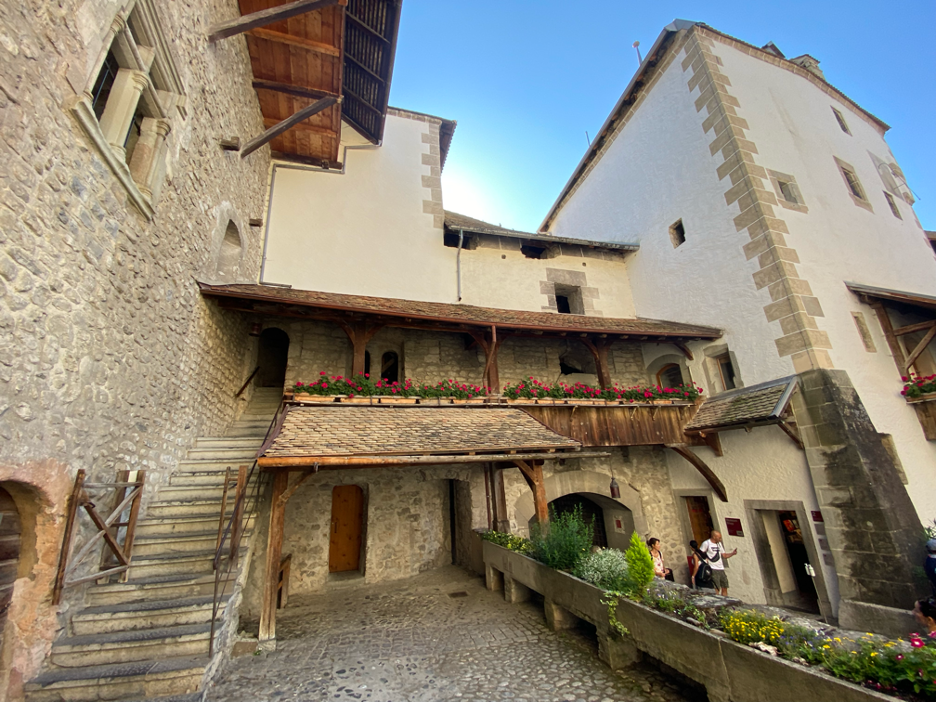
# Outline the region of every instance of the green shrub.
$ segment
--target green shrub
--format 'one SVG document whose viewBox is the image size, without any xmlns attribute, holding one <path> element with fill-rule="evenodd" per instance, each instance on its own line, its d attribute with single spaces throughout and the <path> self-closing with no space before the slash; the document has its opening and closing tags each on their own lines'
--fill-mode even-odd
<svg viewBox="0 0 936 702">
<path fill-rule="evenodd" d="M 516 552 L 526 555 L 531 555 L 533 552 L 533 545 L 529 539 L 513 534 L 490 530 L 480 533 L 482 539 Z"/>
<path fill-rule="evenodd" d="M 577 505 L 572 511 L 557 515 L 554 509 L 550 507 L 550 520 L 547 525 L 535 524 L 531 530 L 531 538 L 534 548 L 533 557 L 546 565 L 559 570 L 572 571 L 582 557 L 589 553 L 593 542 L 593 528 L 591 524 L 584 521 L 581 506 Z"/>
<path fill-rule="evenodd" d="M 614 591 L 624 591 L 629 588 L 628 569 L 625 554 L 620 550 L 608 548 L 584 555 L 574 568 L 573 574 L 581 579 L 605 590 Z"/>
<path fill-rule="evenodd" d="M 632 588 L 642 592 L 652 581 L 655 574 L 653 560 L 646 545 L 636 532 L 633 532 L 630 541 L 630 545 L 625 554 Z"/>
</svg>

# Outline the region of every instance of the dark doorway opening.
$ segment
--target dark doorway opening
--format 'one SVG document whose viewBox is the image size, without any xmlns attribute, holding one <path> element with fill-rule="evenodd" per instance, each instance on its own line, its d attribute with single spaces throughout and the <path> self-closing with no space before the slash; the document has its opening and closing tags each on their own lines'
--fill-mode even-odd
<svg viewBox="0 0 936 702">
<path fill-rule="evenodd" d="M 391 382 L 399 382 L 399 358 L 397 353 L 393 351 L 389 351 L 383 354 L 381 364 L 381 379 Z"/>
<path fill-rule="evenodd" d="M 796 585 L 799 602 L 790 603 L 802 608 L 818 612 L 818 597 L 813 578 L 814 571 L 809 559 L 802 531 L 795 511 L 778 511 L 777 515 Z"/>
<path fill-rule="evenodd" d="M 4 640 L 2 636 L 8 612 L 12 599 L 14 583 L 18 576 L 20 551 L 21 547 L 22 525 L 19 513 L 12 496 L 4 489 L 0 487 L 0 641 Z"/>
<path fill-rule="evenodd" d="M 370 372 L 371 360 L 370 352 L 365 350 L 364 370 L 365 376 L 369 376 Z"/>
<path fill-rule="evenodd" d="M 608 546 L 603 507 L 581 494 L 573 493 L 558 498 L 549 503 L 549 506 L 555 510 L 557 516 L 566 513 L 574 511 L 576 507 L 581 507 L 583 517 L 585 522 L 593 525 L 593 545 L 604 549 Z"/>
<path fill-rule="evenodd" d="M 279 328 L 267 328 L 260 334 L 258 350 L 258 365 L 260 369 L 257 376 L 257 386 L 262 387 L 284 387 L 288 360 L 289 336 Z"/>
</svg>

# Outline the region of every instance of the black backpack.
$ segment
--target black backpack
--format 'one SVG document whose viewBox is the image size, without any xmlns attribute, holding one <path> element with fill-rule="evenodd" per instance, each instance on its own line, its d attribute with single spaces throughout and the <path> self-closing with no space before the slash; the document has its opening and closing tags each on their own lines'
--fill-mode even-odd
<svg viewBox="0 0 936 702">
<path fill-rule="evenodd" d="M 714 587 L 712 569 L 703 553 L 697 550 L 695 555 L 700 559 L 700 564 L 695 576 L 695 588 L 706 588 L 710 589 Z"/>
</svg>

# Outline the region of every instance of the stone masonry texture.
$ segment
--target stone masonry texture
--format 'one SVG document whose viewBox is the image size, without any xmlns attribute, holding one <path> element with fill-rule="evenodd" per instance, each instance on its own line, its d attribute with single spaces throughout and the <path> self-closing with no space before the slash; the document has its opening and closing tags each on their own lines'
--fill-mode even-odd
<svg viewBox="0 0 936 702">
<path fill-rule="evenodd" d="M 197 434 L 220 433 L 235 413 L 234 393 L 248 373 L 246 320 L 201 298 L 194 279 L 210 271 L 228 220 L 236 223 L 246 250 L 241 255 L 239 279 L 255 280 L 261 257 L 260 230 L 247 227 L 249 218 L 263 218 L 269 159 L 265 149 L 245 159 L 219 148 L 219 138 L 235 136 L 247 139 L 263 130 L 244 41 L 237 38 L 209 46 L 204 35 L 209 22 L 235 14 L 237 5 L 225 0 L 156 6 L 162 29 L 184 84 L 187 117 L 173 116 L 165 180 L 151 222 L 137 210 L 89 137 L 66 106 L 87 79 L 103 46 L 99 37 L 110 24 L 119 4 L 102 0 L 51 2 L 6 3 L 0 14 L 0 284 L 0 481 L 25 481 L 47 495 L 61 495 L 80 467 L 96 480 L 113 479 L 118 469 L 146 469 L 151 487 L 163 482 Z M 41 629 L 49 612 L 48 579 L 19 593 Z M 13 677 L 29 679 L 41 662 L 43 647 L 28 644 L 10 662 Z M 54 535 L 37 534 L 37 539 L 61 542 L 62 520 L 53 521 Z"/>
</svg>

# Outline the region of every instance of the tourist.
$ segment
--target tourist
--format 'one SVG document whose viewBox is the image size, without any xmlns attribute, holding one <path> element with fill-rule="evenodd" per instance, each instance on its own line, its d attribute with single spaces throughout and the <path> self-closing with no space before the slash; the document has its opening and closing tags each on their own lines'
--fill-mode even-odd
<svg viewBox="0 0 936 702">
<path fill-rule="evenodd" d="M 699 550 L 697 541 L 691 540 L 689 544 L 692 554 L 692 564 L 691 581 L 690 585 L 692 588 L 707 589 L 714 589 L 711 575 L 712 571 L 705 559 L 705 556 Z"/>
<path fill-rule="evenodd" d="M 737 548 L 728 553 L 723 546 L 721 533 L 716 530 L 712 530 L 710 538 L 701 544 L 700 549 L 712 571 L 712 578 L 716 591 L 723 596 L 728 596 L 728 580 L 724 564 L 725 560 L 737 554 Z"/>
<path fill-rule="evenodd" d="M 655 576 L 672 582 L 674 579 L 671 569 L 665 567 L 662 553 L 660 550 L 660 540 L 656 538 L 650 538 L 647 543 L 654 565 Z"/>
<path fill-rule="evenodd" d="M 932 635 L 936 633 L 936 598 L 928 598 L 930 599 L 917 601 L 913 612 L 917 620 L 926 628 L 928 633 Z"/>
<path fill-rule="evenodd" d="M 936 598 L 936 537 L 928 540 L 926 545 L 927 555 L 924 566 L 925 571 L 931 585 L 932 593 L 933 597 Z"/>
</svg>

